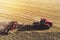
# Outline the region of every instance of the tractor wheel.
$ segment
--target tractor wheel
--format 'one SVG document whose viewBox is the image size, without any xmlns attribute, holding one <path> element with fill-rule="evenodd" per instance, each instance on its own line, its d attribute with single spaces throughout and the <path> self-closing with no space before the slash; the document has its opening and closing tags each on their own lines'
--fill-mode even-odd
<svg viewBox="0 0 60 40">
<path fill-rule="evenodd" d="M 48 30 L 50 27 L 51 26 L 45 25 L 45 29 Z"/>
<path fill-rule="evenodd" d="M 43 25 L 45 26 L 42 26 L 43 31 L 44 30 L 48 30 L 50 27 L 47 25 Z"/>
</svg>

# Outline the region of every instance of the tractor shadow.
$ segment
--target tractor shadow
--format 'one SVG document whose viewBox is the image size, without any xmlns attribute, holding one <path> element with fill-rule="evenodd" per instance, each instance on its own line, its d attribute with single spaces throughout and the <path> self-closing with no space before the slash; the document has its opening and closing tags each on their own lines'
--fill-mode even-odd
<svg viewBox="0 0 60 40">
<path fill-rule="evenodd" d="M 27 31 L 38 30 L 48 30 L 49 28 L 50 27 L 39 25 L 26 25 L 22 26 L 22 24 L 18 29 L 18 31 Z"/>
</svg>

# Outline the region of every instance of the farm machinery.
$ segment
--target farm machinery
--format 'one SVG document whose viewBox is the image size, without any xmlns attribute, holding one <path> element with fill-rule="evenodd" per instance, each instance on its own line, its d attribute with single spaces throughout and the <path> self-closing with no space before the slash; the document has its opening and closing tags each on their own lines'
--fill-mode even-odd
<svg viewBox="0 0 60 40">
<path fill-rule="evenodd" d="M 27 25 L 19 24 L 17 21 L 13 21 L 9 22 L 9 23 L 4 29 L 0 31 L 0 34 L 8 34 L 10 30 L 11 31 L 15 29 L 21 30 L 19 29 L 24 28 L 25 29 L 26 28 L 27 30 L 27 26 L 31 31 L 31 29 L 35 30 L 35 29 L 39 30 L 43 30 L 48 29 L 51 27 L 52 27 L 53 23 L 45 18 L 40 18 L 42 19 L 38 22 L 33 22 L 32 25 L 25 24 Z"/>
</svg>

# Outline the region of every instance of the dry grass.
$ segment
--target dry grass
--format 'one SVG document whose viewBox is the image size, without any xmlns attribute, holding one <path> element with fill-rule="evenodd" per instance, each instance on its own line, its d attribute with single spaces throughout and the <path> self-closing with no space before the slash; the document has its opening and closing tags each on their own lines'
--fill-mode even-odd
<svg viewBox="0 0 60 40">
<path fill-rule="evenodd" d="M 22 31 L 12 34 L 7 35 L 3 36 L 5 35 L 1 36 L 0 35 L 0 40 L 60 40 L 60 35 L 59 37 L 60 33 L 60 32 L 34 32 L 34 31 L 29 33 L 25 31 Z"/>
<path fill-rule="evenodd" d="M 3 36 L 0 36 L 0 40 L 60 40 L 60 35 L 59 37 L 60 33 L 60 3 L 53 3 L 56 1 L 52 0 L 54 1 L 51 3 L 43 2 L 33 1 L 29 1 L 25 0 L 27 1 L 21 1 L 23 2 L 17 1 L 7 1 L 9 2 L 3 1 L 5 2 L 1 1 L 0 2 L 0 6 L 1 4 L 0 11 L 0 20 L 3 21 L 12 20 L 16 20 L 20 23 L 29 23 L 30 24 L 35 21 L 39 21 L 41 17 L 45 17 L 53 21 L 53 25 L 54 24 L 52 28 L 51 29 L 42 31 L 39 30 L 35 31 L 37 30 L 31 31 L 27 31 L 29 32 L 23 31 L 22 31 L 15 33 Z M 50 0 L 50 2 L 51 2 L 51 1 Z M 15 3 L 14 4 L 14 2 L 15 2 Z"/>
</svg>

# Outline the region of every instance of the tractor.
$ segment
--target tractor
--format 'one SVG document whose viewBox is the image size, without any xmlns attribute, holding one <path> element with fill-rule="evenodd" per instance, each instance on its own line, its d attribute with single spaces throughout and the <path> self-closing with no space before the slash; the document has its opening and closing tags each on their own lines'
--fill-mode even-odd
<svg viewBox="0 0 60 40">
<path fill-rule="evenodd" d="M 52 21 L 49 20 L 45 18 L 41 18 L 40 25 L 41 28 L 44 29 L 50 29 L 48 28 L 52 27 L 53 24 Z"/>
<path fill-rule="evenodd" d="M 1 31 L 0 30 L 0 34 L 8 34 L 10 30 L 11 30 L 11 31 L 15 29 L 19 29 L 23 28 L 24 29 L 29 29 L 27 30 L 31 29 L 35 30 L 40 29 L 45 30 L 46 29 L 50 29 L 48 28 L 52 27 L 53 23 L 47 19 L 45 18 L 40 18 L 42 19 L 38 22 L 33 22 L 33 24 L 31 25 L 25 24 L 27 25 L 20 24 L 16 21 L 13 21 L 9 22 L 9 24 L 5 27 L 6 28 Z"/>
</svg>

